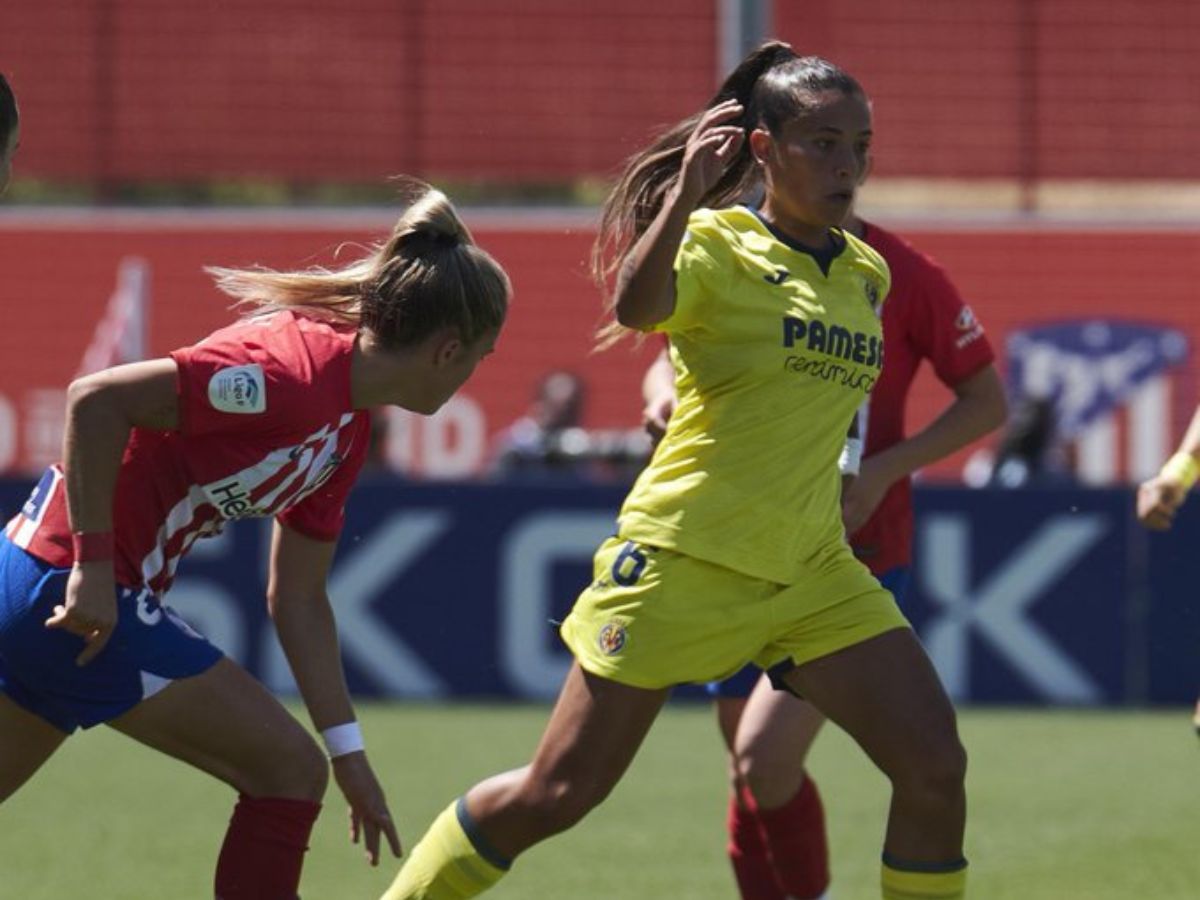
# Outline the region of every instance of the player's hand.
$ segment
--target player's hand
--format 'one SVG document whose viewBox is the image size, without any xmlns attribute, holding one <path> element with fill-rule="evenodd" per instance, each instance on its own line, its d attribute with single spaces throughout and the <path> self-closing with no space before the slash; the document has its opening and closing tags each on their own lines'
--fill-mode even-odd
<svg viewBox="0 0 1200 900">
<path fill-rule="evenodd" d="M 398 858 L 403 854 L 396 827 L 391 817 L 384 794 L 363 751 L 338 756 L 331 762 L 334 776 L 349 805 L 350 833 L 352 843 L 357 844 L 362 840 L 370 866 L 378 866 L 381 834 L 386 837 L 393 856 Z"/>
<path fill-rule="evenodd" d="M 111 561 L 94 561 L 75 565 L 68 578 L 64 601 L 54 607 L 53 615 L 45 621 L 45 627 L 64 630 L 83 638 L 86 646 L 76 659 L 76 665 L 83 666 L 91 662 L 106 646 L 116 626 L 118 615 L 117 611 L 115 581 Z"/>
<path fill-rule="evenodd" d="M 893 480 L 878 462 L 878 457 L 870 457 L 862 461 L 859 474 L 844 484 L 842 499 L 842 518 L 847 536 L 854 534 L 865 524 L 878 507 Z"/>
<path fill-rule="evenodd" d="M 680 192 L 697 202 L 714 187 L 737 154 L 746 138 L 746 129 L 736 122 L 744 112 L 742 105 L 736 100 L 731 99 L 706 110 L 686 142 L 680 176 Z"/>
<path fill-rule="evenodd" d="M 642 413 L 642 423 L 645 430 L 649 435 L 653 444 L 657 445 L 664 435 L 670 418 L 674 411 L 677 400 L 674 390 L 664 392 L 650 399 L 646 404 Z"/>
<path fill-rule="evenodd" d="M 1136 502 L 1137 519 L 1147 528 L 1158 531 L 1165 531 L 1171 527 L 1175 514 L 1182 505 L 1187 496 L 1187 491 L 1181 484 L 1169 479 L 1165 479 L 1160 475 L 1143 482 L 1138 488 Z"/>
</svg>

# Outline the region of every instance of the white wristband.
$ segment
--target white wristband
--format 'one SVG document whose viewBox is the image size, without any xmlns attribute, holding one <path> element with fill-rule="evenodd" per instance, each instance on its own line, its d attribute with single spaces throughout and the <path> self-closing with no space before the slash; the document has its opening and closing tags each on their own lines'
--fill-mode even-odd
<svg viewBox="0 0 1200 900">
<path fill-rule="evenodd" d="M 852 475 L 858 475 L 860 471 L 863 448 L 863 441 L 858 438 L 847 438 L 838 462 L 840 473 L 845 476 Z"/>
<path fill-rule="evenodd" d="M 358 722 L 354 721 L 328 728 L 321 731 L 321 736 L 325 745 L 328 757 L 332 759 L 365 749 L 362 732 Z"/>
</svg>

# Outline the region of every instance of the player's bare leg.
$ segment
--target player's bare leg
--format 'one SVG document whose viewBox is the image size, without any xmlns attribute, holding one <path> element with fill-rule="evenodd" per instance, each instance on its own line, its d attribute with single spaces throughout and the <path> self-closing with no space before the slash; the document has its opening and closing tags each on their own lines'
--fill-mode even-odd
<svg viewBox="0 0 1200 900">
<path fill-rule="evenodd" d="M 829 857 L 824 813 L 818 789 L 804 767 L 808 752 L 826 719 L 810 704 L 774 687 L 768 677 L 759 678 L 743 711 L 734 742 L 733 757 L 737 770 L 736 793 L 728 812 L 729 854 L 743 900 L 782 900 L 789 897 L 816 898 L 825 896 L 830 883 Z"/>
<path fill-rule="evenodd" d="M 737 697 L 718 697 L 715 702 L 715 708 L 718 728 L 730 757 L 730 773 L 731 783 L 737 780 L 737 768 L 734 756 L 738 730 L 742 716 L 748 702 L 748 697 L 735 696 Z"/>
<path fill-rule="evenodd" d="M 385 896 L 386 900 L 442 900 L 477 896 L 502 877 L 514 857 L 533 845 L 574 825 L 607 796 L 627 769 L 670 691 L 637 689 L 586 673 L 576 663 L 572 666 L 531 764 L 484 780 L 440 815 L 416 846 Z"/>
<path fill-rule="evenodd" d="M 966 755 L 958 736 L 954 709 L 929 659 L 912 631 L 903 627 L 793 669 L 786 677 L 787 683 L 853 736 L 892 783 L 892 796 L 885 841 L 884 896 L 961 898 L 965 881 L 963 846 L 966 812 L 965 789 Z"/>
<path fill-rule="evenodd" d="M 779 808 L 796 795 L 805 779 L 804 764 L 810 749 L 825 721 L 825 717 L 814 706 L 785 691 L 776 690 L 765 676 L 757 683 L 744 711 L 734 747 L 740 780 L 746 784 L 761 808 Z"/>
<path fill-rule="evenodd" d="M 4 695 L 0 695 L 0 804 L 13 794 L 39 769 L 68 737 L 66 733 L 20 706 Z"/>
<path fill-rule="evenodd" d="M 575 824 L 607 797 L 629 766 L 668 695 L 668 690 L 642 690 L 588 674 L 574 663 L 531 764 L 511 777 L 500 776 L 481 783 L 466 793 L 467 811 L 494 848 L 510 859 L 536 843 Z"/>
<path fill-rule="evenodd" d="M 322 799 L 328 780 L 328 764 L 320 748 L 304 728 L 264 686 L 231 660 L 224 659 L 202 674 L 177 681 L 108 724 L 144 744 L 210 773 L 242 793 L 252 796 L 274 796 L 315 801 Z"/>
<path fill-rule="evenodd" d="M 119 731 L 147 745 L 209 773 L 235 788 L 240 796 L 223 843 L 215 874 L 215 894 L 225 900 L 296 896 L 304 854 L 328 779 L 328 765 L 322 752 L 306 731 L 259 682 L 230 660 L 224 659 L 202 674 L 177 681 L 109 724 Z"/>
</svg>

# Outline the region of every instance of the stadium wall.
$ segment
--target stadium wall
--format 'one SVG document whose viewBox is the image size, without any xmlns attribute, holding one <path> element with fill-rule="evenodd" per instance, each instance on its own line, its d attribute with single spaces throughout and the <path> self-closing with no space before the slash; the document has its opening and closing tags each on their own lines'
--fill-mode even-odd
<svg viewBox="0 0 1200 900">
<path fill-rule="evenodd" d="M 271 0 L 160 2 L 153 0 L 8 0 L 0 40 L 0 61 L 18 88 L 26 124 L 21 165 L 26 176 L 96 184 L 264 179 L 285 183 L 370 182 L 401 171 L 450 180 L 532 184 L 605 176 L 652 131 L 705 103 L 718 81 L 718 2 L 613 0 L 563 3 L 552 0 L 406 0 L 345 0 L 337 5 Z M 837 61 L 858 76 L 876 103 L 880 178 L 1199 180 L 1200 6 L 1188 0 L 928 0 L 924 3 L 807 1 L 773 3 L 772 34 Z"/>
<path fill-rule="evenodd" d="M 196 340 L 234 316 L 201 267 L 207 264 L 286 267 L 335 263 L 390 228 L 391 218 L 381 213 L 277 214 L 91 212 L 12 212 L 0 216 L 0 270 L 9 274 L 2 300 L 8 326 L 0 331 L 0 472 L 31 473 L 59 454 L 62 391 L 77 371 L 103 314 L 124 259 L 143 259 L 148 269 L 148 351 L 155 356 Z M 1200 279 L 1200 233 L 1193 229 L 1107 229 L 1080 226 L 936 227 L 901 224 L 900 230 L 946 266 L 984 324 L 1007 372 L 1010 339 L 1032 328 L 1065 321 L 1159 328 L 1179 345 L 1157 374 L 1154 403 L 1137 418 L 1119 411 L 1136 386 L 1127 374 L 1140 351 L 1087 360 L 1062 350 L 1055 366 L 1078 385 L 1108 384 L 1116 412 L 1102 434 L 1114 459 L 1110 480 L 1129 482 L 1162 457 L 1179 438 L 1197 396 L 1194 360 L 1200 337 L 1194 294 Z M 637 429 L 641 372 L 654 351 L 654 343 L 592 353 L 592 333 L 601 320 L 601 300 L 585 271 L 593 231 L 589 215 L 467 213 L 476 236 L 509 270 L 516 290 L 510 320 L 498 348 L 451 406 L 432 420 L 406 415 L 393 420 L 392 463 L 408 474 L 460 478 L 482 473 L 499 432 L 527 409 L 537 382 L 548 370 L 562 368 L 578 371 L 588 386 L 584 425 L 592 429 Z M 909 410 L 910 428 L 925 424 L 948 401 L 948 393 L 925 371 L 915 387 Z M 924 471 L 929 480 L 957 480 L 978 445 Z M 1131 451 L 1135 438 L 1142 442 L 1140 471 Z"/>
</svg>

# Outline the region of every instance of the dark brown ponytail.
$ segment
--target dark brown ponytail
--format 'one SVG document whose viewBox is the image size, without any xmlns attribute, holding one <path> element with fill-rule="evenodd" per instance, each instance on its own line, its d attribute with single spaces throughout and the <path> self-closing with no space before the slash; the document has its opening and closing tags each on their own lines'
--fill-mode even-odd
<svg viewBox="0 0 1200 900">
<path fill-rule="evenodd" d="M 728 77 L 703 109 L 672 126 L 660 135 L 646 148 L 629 158 L 621 175 L 603 205 L 598 237 L 593 247 L 591 268 L 594 278 L 603 286 L 619 265 L 624 256 L 661 210 L 666 195 L 678 180 L 687 140 L 706 111 L 730 99 L 737 99 L 744 108 L 741 124 L 749 130 L 757 125 L 760 116 L 755 101 L 755 87 L 765 73 L 798 57 L 788 44 L 774 41 L 764 44 L 748 55 Z M 702 206 L 719 207 L 731 204 L 750 187 L 756 175 L 748 145 L 745 141 L 722 177 L 701 202 Z"/>
</svg>

